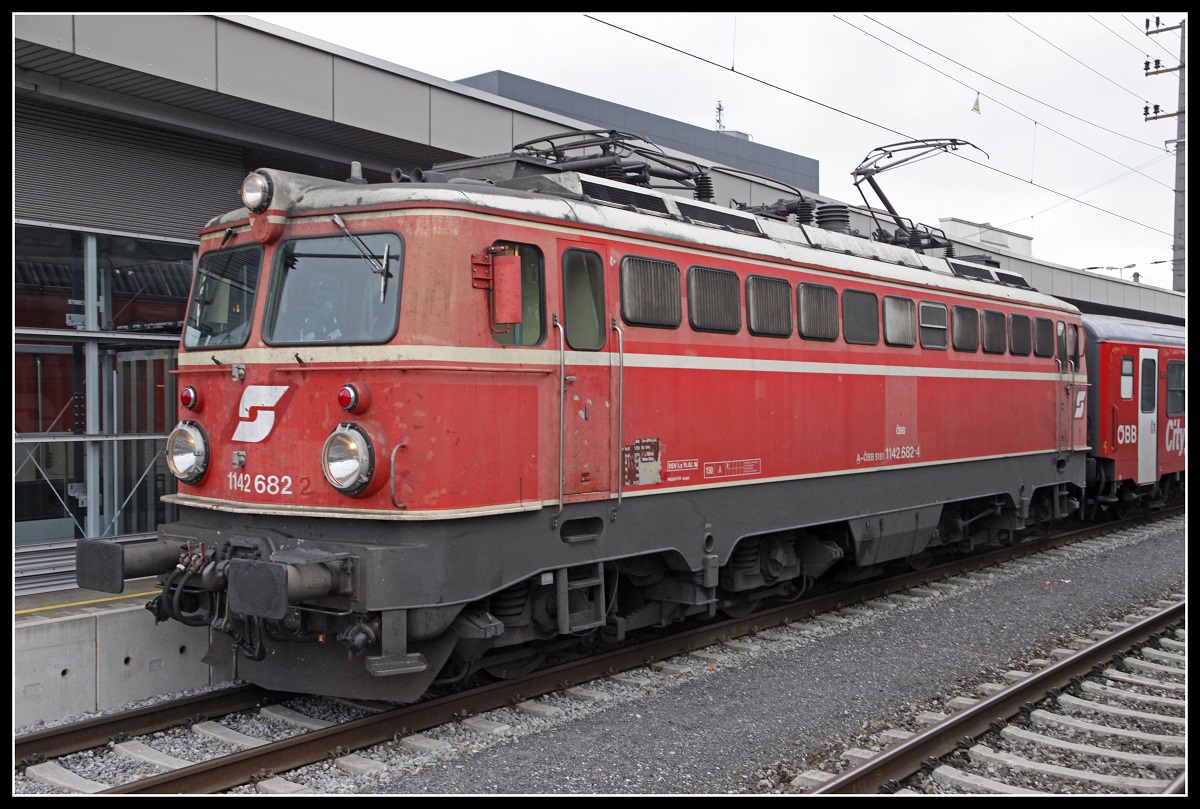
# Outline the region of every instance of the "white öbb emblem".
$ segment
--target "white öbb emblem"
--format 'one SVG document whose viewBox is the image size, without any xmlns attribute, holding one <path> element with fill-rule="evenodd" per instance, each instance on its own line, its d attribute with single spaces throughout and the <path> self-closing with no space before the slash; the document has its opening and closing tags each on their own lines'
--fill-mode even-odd
<svg viewBox="0 0 1200 809">
<path fill-rule="evenodd" d="M 275 424 L 275 413 L 274 408 L 287 390 L 288 386 L 249 386 L 243 392 L 239 406 L 239 415 L 240 419 L 233 436 L 233 440 L 251 443 L 261 442 L 267 438 Z"/>
</svg>

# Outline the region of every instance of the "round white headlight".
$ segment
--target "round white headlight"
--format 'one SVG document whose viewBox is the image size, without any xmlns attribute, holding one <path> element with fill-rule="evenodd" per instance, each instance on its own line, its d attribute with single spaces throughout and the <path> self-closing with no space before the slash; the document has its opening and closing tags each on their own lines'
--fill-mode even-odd
<svg viewBox="0 0 1200 809">
<path fill-rule="evenodd" d="M 208 460 L 208 449 L 206 437 L 201 427 L 194 422 L 186 421 L 179 423 L 168 437 L 166 451 L 167 463 L 172 473 L 181 481 L 190 484 L 198 482 L 206 472 Z"/>
<path fill-rule="evenodd" d="M 324 474 L 329 483 L 345 494 L 350 495 L 358 494 L 370 482 L 374 466 L 373 449 L 369 438 L 363 430 L 354 424 L 346 423 L 338 426 L 327 439 L 322 450 L 322 466 Z"/>
<path fill-rule="evenodd" d="M 271 202 L 273 190 L 270 179 L 267 175 L 257 172 L 251 172 L 243 182 L 241 194 L 244 205 L 250 210 L 256 213 L 260 213 L 266 210 Z"/>
</svg>

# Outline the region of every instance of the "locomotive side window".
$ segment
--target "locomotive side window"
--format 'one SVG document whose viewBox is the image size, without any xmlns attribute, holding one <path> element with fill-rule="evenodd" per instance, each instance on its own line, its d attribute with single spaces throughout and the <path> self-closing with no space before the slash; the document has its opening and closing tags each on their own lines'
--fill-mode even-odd
<svg viewBox="0 0 1200 809">
<path fill-rule="evenodd" d="M 1120 395 L 1123 400 L 1129 400 L 1133 398 L 1134 375 L 1134 361 L 1132 356 L 1123 356 L 1121 362 Z"/>
<path fill-rule="evenodd" d="M 991 310 L 983 310 L 981 314 L 981 338 L 982 348 L 985 353 L 1002 354 L 1007 350 L 1006 318 L 1002 312 Z"/>
<path fill-rule="evenodd" d="M 829 286 L 803 283 L 797 286 L 797 305 L 799 320 L 799 334 L 803 339 L 829 341 L 837 340 L 838 332 L 838 302 L 836 289 Z"/>
<path fill-rule="evenodd" d="M 923 348 L 929 349 L 946 350 L 948 343 L 948 322 L 947 309 L 944 304 L 932 302 L 921 302 L 918 309 L 919 319 L 920 342 Z"/>
<path fill-rule="evenodd" d="M 1036 317 L 1034 321 L 1033 330 L 1033 353 L 1039 357 L 1053 357 L 1055 352 L 1055 328 L 1054 323 L 1051 319 Z"/>
<path fill-rule="evenodd" d="M 884 339 L 886 344 L 891 346 L 910 347 L 915 346 L 916 338 L 915 304 L 911 299 L 892 296 L 885 296 L 883 310 Z"/>
<path fill-rule="evenodd" d="M 784 279 L 752 275 L 746 279 L 747 326 L 750 332 L 757 336 L 789 337 L 792 333 L 791 288 L 789 282 Z"/>
<path fill-rule="evenodd" d="M 263 252 L 259 245 L 208 252 L 198 262 L 194 297 L 189 308 L 183 343 L 185 348 L 234 347 L 244 345 L 248 337 L 261 267 Z"/>
<path fill-rule="evenodd" d="M 1185 415 L 1186 409 L 1186 372 L 1186 362 L 1170 359 L 1167 364 L 1167 390 L 1166 413 L 1168 417 L 1177 417 Z"/>
<path fill-rule="evenodd" d="M 1071 325 L 1068 334 L 1068 346 L 1070 353 L 1070 357 L 1076 368 L 1079 368 L 1079 355 L 1083 347 L 1078 325 Z"/>
<path fill-rule="evenodd" d="M 1157 364 L 1155 360 L 1147 358 L 1142 360 L 1141 367 L 1140 394 L 1140 408 L 1142 413 L 1154 413 L 1157 408 Z"/>
<path fill-rule="evenodd" d="M 539 344 L 543 338 L 544 289 L 543 284 L 543 255 L 540 249 L 533 245 L 509 242 L 498 242 L 493 246 L 503 249 L 504 254 L 518 256 L 521 261 L 521 296 L 522 322 L 510 324 L 507 331 L 498 332 L 493 330 L 493 336 L 498 343 L 509 345 L 520 345 L 529 346 Z"/>
<path fill-rule="evenodd" d="M 681 322 L 681 298 L 680 271 L 677 265 L 672 262 L 625 256 L 621 263 L 620 286 L 622 317 L 627 324 L 634 325 L 667 328 L 677 328 Z"/>
<path fill-rule="evenodd" d="M 740 301 L 740 284 L 737 274 L 731 271 L 695 266 L 688 270 L 688 297 L 689 323 L 694 330 L 734 334 L 741 330 Z"/>
<path fill-rule="evenodd" d="M 1009 316 L 1009 349 L 1011 354 L 1019 356 L 1028 356 L 1032 351 L 1031 321 L 1028 316 L 1014 313 Z"/>
<path fill-rule="evenodd" d="M 578 350 L 598 350 L 604 346 L 606 337 L 605 320 L 605 306 L 603 288 L 603 262 L 598 253 L 571 248 L 563 254 L 564 323 L 567 343 L 571 348 Z"/>
<path fill-rule="evenodd" d="M 977 310 L 972 307 L 955 305 L 952 310 L 953 327 L 952 332 L 953 347 L 958 351 L 973 352 L 978 351 L 979 345 L 979 319 Z"/>
<path fill-rule="evenodd" d="M 878 303 L 876 294 L 847 289 L 842 296 L 843 335 L 846 343 L 873 345 L 879 342 L 879 324 Z"/>
</svg>

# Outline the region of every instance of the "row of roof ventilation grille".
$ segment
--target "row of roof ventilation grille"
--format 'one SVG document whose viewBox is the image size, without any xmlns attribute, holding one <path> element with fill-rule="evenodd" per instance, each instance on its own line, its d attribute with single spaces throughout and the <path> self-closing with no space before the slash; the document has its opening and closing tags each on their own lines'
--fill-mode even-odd
<svg viewBox="0 0 1200 809">
<path fill-rule="evenodd" d="M 694 221 L 706 223 L 728 228 L 735 231 L 756 235 L 763 235 L 756 219 L 730 213 L 720 210 L 689 204 L 685 202 L 676 202 L 681 214 Z"/>
<path fill-rule="evenodd" d="M 670 211 L 662 197 L 641 193 L 627 188 L 594 183 L 583 180 L 580 187 L 584 194 L 594 200 L 619 205 L 633 207 L 643 211 L 663 215 L 670 215 Z M 680 213 L 691 221 L 709 224 L 739 232 L 760 236 L 762 232 L 756 220 L 752 217 L 740 216 L 720 210 L 676 201 Z"/>
<path fill-rule="evenodd" d="M 947 259 L 949 265 L 953 273 L 957 276 L 1028 289 L 1034 289 L 1023 276 L 1015 273 L 1006 272 L 996 269 L 983 268 Z"/>
<path fill-rule="evenodd" d="M 664 200 L 660 197 L 653 195 L 640 193 L 627 188 L 611 186 L 582 181 L 581 186 L 583 193 L 592 199 L 624 206 L 631 206 L 646 211 L 666 215 L 670 213 Z"/>
</svg>

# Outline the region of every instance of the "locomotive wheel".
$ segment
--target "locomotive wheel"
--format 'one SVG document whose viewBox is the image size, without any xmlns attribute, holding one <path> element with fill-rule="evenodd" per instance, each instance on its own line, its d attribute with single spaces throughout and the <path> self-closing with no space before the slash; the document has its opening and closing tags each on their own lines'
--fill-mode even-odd
<svg viewBox="0 0 1200 809">
<path fill-rule="evenodd" d="M 721 607 L 721 612 L 731 618 L 737 619 L 746 617 L 760 608 L 762 602 L 759 600 L 751 600 L 743 602 L 737 602 Z"/>
<path fill-rule="evenodd" d="M 1110 511 L 1112 519 L 1117 520 L 1124 520 L 1129 516 L 1132 510 L 1132 501 L 1128 501 L 1123 498 L 1119 498 L 1110 506 Z"/>
<path fill-rule="evenodd" d="M 529 649 L 518 654 L 488 665 L 481 666 L 482 670 L 488 674 L 498 679 L 513 679 L 521 677 L 535 670 L 545 659 L 547 655 L 547 650 Z"/>
<path fill-rule="evenodd" d="M 1053 510 L 1050 501 L 1048 497 L 1040 497 L 1034 505 L 1032 514 L 1035 530 L 1040 534 L 1048 534 L 1053 527 L 1054 522 L 1053 517 Z"/>
<path fill-rule="evenodd" d="M 905 559 L 905 563 L 908 568 L 914 571 L 919 571 L 928 568 L 934 557 L 933 550 L 927 549 L 920 553 Z"/>
</svg>

